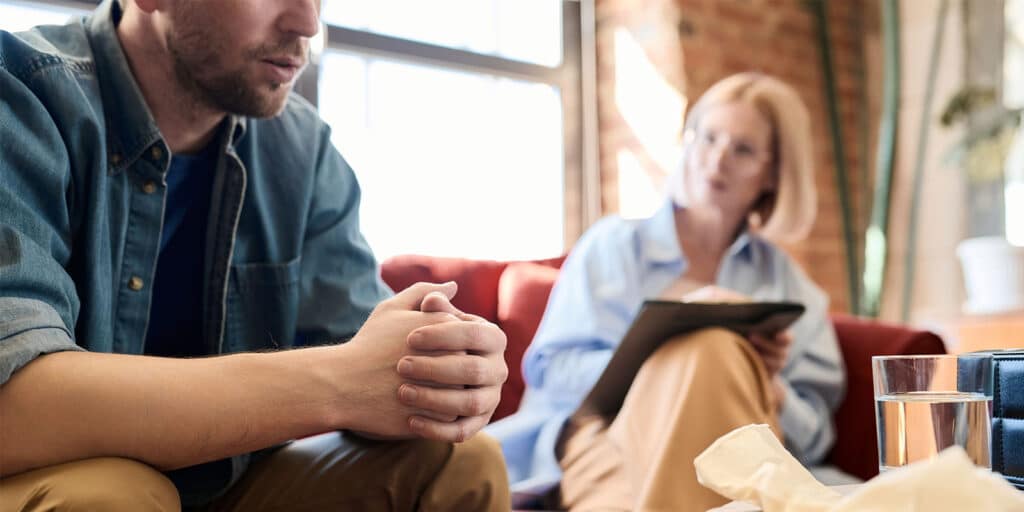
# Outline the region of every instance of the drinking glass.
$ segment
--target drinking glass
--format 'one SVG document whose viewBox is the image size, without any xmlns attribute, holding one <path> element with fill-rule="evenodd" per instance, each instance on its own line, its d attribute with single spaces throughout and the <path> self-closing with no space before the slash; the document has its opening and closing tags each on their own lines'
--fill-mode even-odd
<svg viewBox="0 0 1024 512">
<path fill-rule="evenodd" d="M 991 431 L 993 386 L 991 356 L 986 354 L 959 355 L 876 356 L 872 358 L 872 368 L 880 471 L 884 471 L 933 457 L 945 448 L 955 445 L 961 446 L 976 465 L 991 469 Z"/>
</svg>

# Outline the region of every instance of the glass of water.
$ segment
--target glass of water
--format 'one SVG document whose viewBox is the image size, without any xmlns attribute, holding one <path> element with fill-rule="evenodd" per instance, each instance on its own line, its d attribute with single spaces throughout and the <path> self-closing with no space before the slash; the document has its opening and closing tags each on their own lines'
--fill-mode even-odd
<svg viewBox="0 0 1024 512">
<path fill-rule="evenodd" d="M 872 357 L 872 366 L 880 472 L 930 458 L 946 448 L 955 445 L 961 446 L 976 465 L 991 469 L 991 447 L 990 443 L 993 389 L 991 356 L 986 353 L 957 355 L 880 356 Z"/>
</svg>

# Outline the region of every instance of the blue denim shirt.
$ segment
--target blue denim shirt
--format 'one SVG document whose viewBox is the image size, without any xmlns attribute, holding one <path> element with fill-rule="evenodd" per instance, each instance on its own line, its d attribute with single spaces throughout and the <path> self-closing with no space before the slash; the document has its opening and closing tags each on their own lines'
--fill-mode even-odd
<svg viewBox="0 0 1024 512">
<path fill-rule="evenodd" d="M 107 0 L 90 16 L 62 26 L 47 26 L 16 34 L 0 31 L 0 384 L 39 355 L 70 350 L 143 354 L 164 209 L 169 151 L 133 77 L 114 29 L 122 13 L 116 1 Z M 226 118 L 221 127 L 206 246 L 202 296 L 203 342 L 211 355 L 345 340 L 356 332 L 376 304 L 392 293 L 380 279 L 377 263 L 360 232 L 358 218 L 360 191 L 352 170 L 329 142 L 329 130 L 309 104 L 293 94 L 282 114 L 272 119 Z M 241 476 L 247 457 L 235 457 L 224 480 L 197 494 L 208 498 Z"/>
</svg>

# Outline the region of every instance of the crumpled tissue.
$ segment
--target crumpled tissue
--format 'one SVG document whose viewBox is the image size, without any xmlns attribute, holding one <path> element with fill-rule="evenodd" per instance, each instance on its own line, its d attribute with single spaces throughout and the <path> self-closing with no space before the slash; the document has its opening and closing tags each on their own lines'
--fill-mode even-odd
<svg viewBox="0 0 1024 512">
<path fill-rule="evenodd" d="M 844 496 L 818 482 L 783 446 L 767 425 L 747 425 L 722 436 L 694 460 L 699 483 L 730 499 L 749 502 L 758 506 L 765 512 L 914 512 L 971 511 L 1024 512 L 1024 495 L 996 474 L 974 465 L 961 447 L 955 445 L 943 451 L 935 458 L 885 472 L 862 485 L 849 495 Z"/>
</svg>

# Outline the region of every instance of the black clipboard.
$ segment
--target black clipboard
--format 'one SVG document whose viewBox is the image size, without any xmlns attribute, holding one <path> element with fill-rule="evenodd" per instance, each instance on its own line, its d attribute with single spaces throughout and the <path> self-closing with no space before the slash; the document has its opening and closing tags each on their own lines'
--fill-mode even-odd
<svg viewBox="0 0 1024 512">
<path fill-rule="evenodd" d="M 633 380 L 643 363 L 662 343 L 674 336 L 707 327 L 723 327 L 744 336 L 755 333 L 774 334 L 792 325 L 806 310 L 802 304 L 790 302 L 709 303 L 689 303 L 661 300 L 647 300 L 643 304 L 639 313 L 627 331 L 601 376 L 581 404 L 578 414 L 599 414 L 609 419 L 614 418 L 621 407 Z"/>
</svg>

